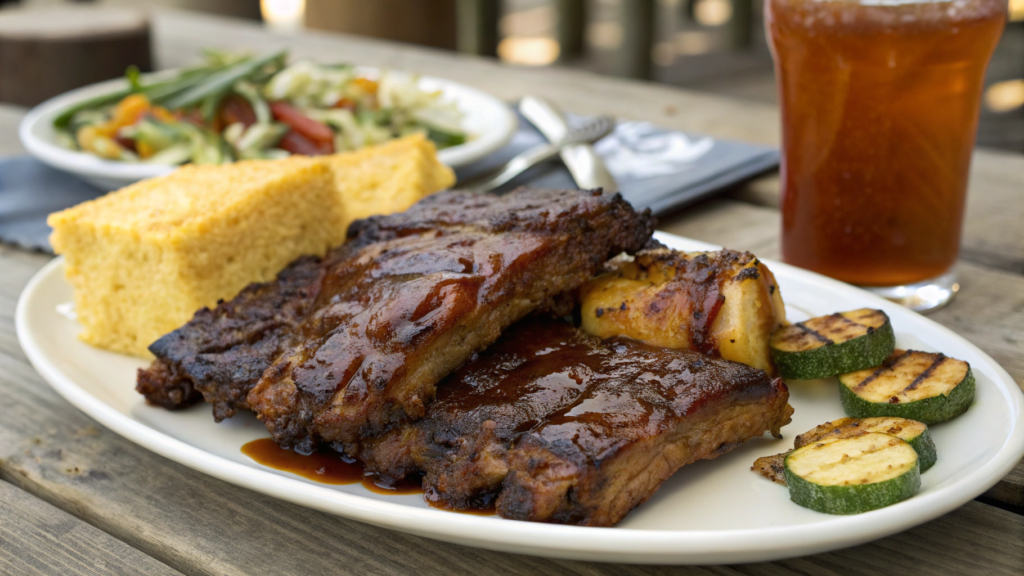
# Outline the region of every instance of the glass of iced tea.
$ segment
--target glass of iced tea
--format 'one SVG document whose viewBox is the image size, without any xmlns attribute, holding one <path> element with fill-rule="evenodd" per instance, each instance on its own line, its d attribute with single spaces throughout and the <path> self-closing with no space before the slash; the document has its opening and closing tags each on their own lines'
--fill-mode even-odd
<svg viewBox="0 0 1024 576">
<path fill-rule="evenodd" d="M 969 167 L 976 134 L 984 73 L 1006 21 L 1007 0 L 766 0 L 766 24 L 774 57 L 782 111 L 782 246 L 785 261 L 867 288 L 921 311 L 948 303 L 958 288 L 951 269 L 958 256 Z"/>
</svg>

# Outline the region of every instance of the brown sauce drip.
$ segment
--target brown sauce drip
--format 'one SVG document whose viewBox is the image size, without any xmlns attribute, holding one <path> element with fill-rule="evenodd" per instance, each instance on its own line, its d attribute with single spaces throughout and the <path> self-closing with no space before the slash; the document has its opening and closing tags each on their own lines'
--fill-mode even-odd
<svg viewBox="0 0 1024 576">
<path fill-rule="evenodd" d="M 348 457 L 328 448 L 306 455 L 278 446 L 270 437 L 249 442 L 242 446 L 241 452 L 256 462 L 274 469 L 292 473 L 315 482 L 332 485 L 348 485 L 360 483 L 368 490 L 378 494 L 395 495 L 422 494 L 421 477 L 415 474 L 399 481 L 394 481 L 366 472 L 362 462 Z M 455 512 L 478 515 L 490 515 L 495 513 L 493 503 L 478 509 L 457 510 L 436 505 L 428 500 L 428 504 L 439 509 Z"/>
<path fill-rule="evenodd" d="M 261 464 L 279 470 L 289 472 L 320 483 L 335 485 L 347 485 L 361 482 L 366 475 L 362 463 L 353 459 L 346 458 L 336 452 L 329 450 L 318 451 L 308 455 L 303 455 L 292 450 L 281 448 L 270 437 L 247 442 L 241 449 L 242 453 Z"/>
</svg>

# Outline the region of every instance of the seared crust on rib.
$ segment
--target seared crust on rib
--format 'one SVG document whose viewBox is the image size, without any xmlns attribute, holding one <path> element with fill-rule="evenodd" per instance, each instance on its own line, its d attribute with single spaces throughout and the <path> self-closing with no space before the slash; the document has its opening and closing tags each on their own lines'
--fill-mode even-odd
<svg viewBox="0 0 1024 576">
<path fill-rule="evenodd" d="M 220 302 L 216 308 L 199 310 L 188 324 L 158 339 L 149 349 L 157 358 L 148 369 L 139 369 L 136 390 L 152 402 L 169 409 L 184 407 L 202 399 L 212 404 L 214 417 L 218 421 L 234 415 L 238 409 L 249 410 L 246 395 L 275 357 L 290 344 L 294 331 L 318 293 L 324 272 L 321 258 L 301 257 L 283 270 L 273 282 L 250 285 L 230 301 Z"/>
<path fill-rule="evenodd" d="M 423 487 L 428 500 L 444 507 L 460 509 L 478 507 L 493 502 L 506 474 L 508 450 L 519 435 L 542 422 L 545 417 L 572 403 L 591 383 L 591 377 L 607 361 L 608 351 L 599 341 L 566 323 L 551 320 L 536 319 L 522 321 L 508 329 L 497 342 L 440 383 L 437 396 L 424 419 L 365 443 L 360 455 L 369 471 L 395 480 L 416 472 L 424 472 Z"/>
<path fill-rule="evenodd" d="M 604 342 L 560 321 L 537 319 L 515 324 L 495 343 L 440 384 L 438 396 L 422 420 L 365 443 L 361 456 L 370 471 L 395 479 L 421 471 L 426 496 L 433 504 L 458 509 L 489 504 L 499 492 L 498 513 L 510 518 L 609 526 L 651 495 L 678 467 L 698 459 L 715 457 L 743 441 L 770 431 L 774 433 L 789 420 L 788 392 L 781 380 L 772 380 L 761 370 L 687 351 L 659 348 L 622 338 Z"/>
<path fill-rule="evenodd" d="M 505 518 L 598 526 L 613 526 L 633 508 L 646 500 L 677 468 L 697 460 L 715 458 L 748 439 L 769 431 L 776 435 L 792 413 L 785 384 L 761 371 L 737 363 L 707 358 L 692 352 L 659 349 L 632 340 L 614 339 L 609 346 L 629 362 L 619 376 L 599 381 L 574 403 L 522 436 L 509 454 L 509 471 L 496 507 Z"/>
<path fill-rule="evenodd" d="M 176 397 L 195 398 L 186 392 L 189 380 L 214 405 L 217 418 L 229 416 L 237 409 L 254 409 L 280 444 L 308 451 L 323 440 L 355 453 L 362 438 L 380 434 L 398 423 L 423 416 L 437 382 L 480 349 L 493 342 L 505 328 L 531 312 L 553 306 L 561 293 L 574 289 L 595 274 L 609 257 L 642 248 L 654 229 L 650 214 L 638 214 L 619 196 L 584 191 L 520 189 L 501 197 L 452 191 L 432 195 L 403 213 L 357 221 L 349 230 L 350 241 L 321 259 L 293 267 L 310 275 L 293 287 L 299 293 L 286 296 L 284 279 L 247 289 L 236 299 L 199 313 L 191 323 L 158 341 L 152 349 L 159 361 L 140 377 L 140 390 L 153 400 L 173 404 Z"/>
<path fill-rule="evenodd" d="M 506 327 L 550 302 L 552 298 L 585 282 L 613 255 L 638 250 L 652 234 L 652 218 L 636 213 L 620 196 L 581 191 L 520 189 L 502 197 L 455 191 L 430 196 L 404 213 L 373 218 L 353 225 L 352 240 L 334 254 L 316 305 L 298 330 L 297 342 L 270 366 L 248 396 L 248 402 L 281 445 L 310 449 L 322 440 L 341 446 L 349 453 L 357 453 L 361 438 L 375 436 L 402 422 L 422 418 L 438 382 L 477 351 L 494 342 Z"/>
</svg>

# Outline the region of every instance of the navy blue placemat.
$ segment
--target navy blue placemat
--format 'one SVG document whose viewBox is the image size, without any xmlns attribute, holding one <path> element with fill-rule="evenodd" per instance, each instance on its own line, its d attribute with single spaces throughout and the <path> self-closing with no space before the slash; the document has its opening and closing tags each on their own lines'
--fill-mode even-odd
<svg viewBox="0 0 1024 576">
<path fill-rule="evenodd" d="M 619 124 L 614 132 L 596 144 L 595 148 L 618 183 L 623 196 L 637 208 L 651 208 L 655 215 L 674 210 L 777 166 L 778 154 L 777 149 L 665 130 L 648 123 L 627 121 Z M 99 196 L 103 193 L 72 176 L 46 166 L 28 156 L 0 157 L 0 241 L 27 248 L 52 252 L 48 241 L 49 229 L 45 222 L 48 214 Z M 475 176 L 497 167 L 527 148 L 546 141 L 533 126 L 520 117 L 519 129 L 508 144 L 496 153 L 456 171 L 460 180 Z M 576 187 L 568 170 L 558 161 L 536 166 L 506 185 L 504 189 L 527 183 L 538 187 L 569 188 Z M 570 123 L 583 122 L 583 117 L 569 116 Z"/>
</svg>

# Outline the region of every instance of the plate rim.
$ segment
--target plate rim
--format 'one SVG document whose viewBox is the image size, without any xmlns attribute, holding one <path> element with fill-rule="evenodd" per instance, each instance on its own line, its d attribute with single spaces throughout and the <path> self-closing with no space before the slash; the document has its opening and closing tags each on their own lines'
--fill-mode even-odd
<svg viewBox="0 0 1024 576">
<path fill-rule="evenodd" d="M 115 78 L 76 88 L 52 97 L 30 109 L 18 126 L 19 139 L 31 156 L 52 167 L 85 178 L 99 178 L 129 182 L 171 173 L 177 167 L 136 163 L 125 163 L 108 160 L 83 152 L 66 149 L 36 133 L 37 128 L 42 123 L 51 121 L 59 111 L 84 99 L 123 87 L 127 80 L 123 78 Z M 492 108 L 490 112 L 497 115 L 495 127 L 463 144 L 438 151 L 439 161 L 452 168 L 458 168 L 480 159 L 505 145 L 515 133 L 518 121 L 507 103 L 495 96 L 477 88 L 451 80 L 388 68 L 357 65 L 356 70 L 371 74 L 379 74 L 386 71 L 415 77 L 419 81 L 436 84 L 446 90 L 467 95 L 471 98 L 486 102 Z M 177 71 L 173 69 L 146 74 L 150 78 L 159 78 Z"/>
<path fill-rule="evenodd" d="M 581 560 L 657 564 L 712 564 L 776 560 L 848 547 L 900 532 L 949 512 L 975 498 L 1003 478 L 1024 455 L 1024 393 L 1005 369 L 971 342 L 930 319 L 921 317 L 931 328 L 954 338 L 983 360 L 995 372 L 997 388 L 1009 399 L 1010 429 L 1001 447 L 991 458 L 955 482 L 893 506 L 858 515 L 833 517 L 823 522 L 779 527 L 714 530 L 659 530 L 581 527 L 504 520 L 497 537 L 493 535 L 494 518 L 457 514 L 367 498 L 338 491 L 235 462 L 179 440 L 135 420 L 88 393 L 51 363 L 30 332 L 29 308 L 41 285 L 63 267 L 63 257 L 56 257 L 34 275 L 19 297 L 15 313 L 16 333 L 25 354 L 42 378 L 70 403 L 121 436 L 171 460 L 217 478 L 272 497 L 371 524 L 444 541 L 507 552 Z M 861 292 L 884 309 L 897 305 L 839 281 L 769 259 L 763 259 L 777 276 L 795 275 L 833 289 Z M 718 249 L 714 245 L 658 231 L 655 238 L 684 250 Z"/>
</svg>

